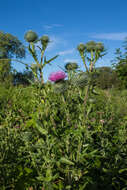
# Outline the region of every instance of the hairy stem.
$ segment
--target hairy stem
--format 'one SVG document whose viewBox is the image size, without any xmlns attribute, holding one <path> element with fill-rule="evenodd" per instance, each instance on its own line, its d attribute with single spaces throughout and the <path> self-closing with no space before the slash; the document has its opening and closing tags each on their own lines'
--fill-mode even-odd
<svg viewBox="0 0 127 190">
<path fill-rule="evenodd" d="M 80 54 L 84 64 L 86 69 L 87 73 L 89 73 L 89 71 L 87 67 L 84 55 L 82 53 Z"/>
</svg>

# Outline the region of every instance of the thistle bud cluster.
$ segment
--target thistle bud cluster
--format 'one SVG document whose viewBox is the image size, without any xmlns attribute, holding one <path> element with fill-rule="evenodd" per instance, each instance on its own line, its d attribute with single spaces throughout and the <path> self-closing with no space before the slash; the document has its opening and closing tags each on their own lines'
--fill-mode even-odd
<svg viewBox="0 0 127 190">
<path fill-rule="evenodd" d="M 101 51 L 101 53 L 104 49 L 104 47 L 103 43 L 99 42 L 97 43 L 93 41 L 88 41 L 90 42 L 86 43 L 86 47 L 88 52 L 95 51 Z"/>
<path fill-rule="evenodd" d="M 41 41 L 41 43 L 44 49 L 46 49 L 47 46 L 50 41 L 48 36 L 46 35 L 42 36 L 39 40 L 38 37 L 38 36 L 34 31 L 30 30 L 28 31 L 27 31 L 24 37 L 27 42 L 30 43 L 36 43 L 37 41 Z"/>
<path fill-rule="evenodd" d="M 99 42 L 98 43 L 93 41 L 90 41 L 85 44 L 81 43 L 80 43 L 77 48 L 80 53 L 84 52 L 86 49 L 87 52 L 91 52 L 91 51 L 95 52 L 96 51 L 100 51 L 100 52 L 104 51 L 104 47 L 103 43 Z"/>
</svg>

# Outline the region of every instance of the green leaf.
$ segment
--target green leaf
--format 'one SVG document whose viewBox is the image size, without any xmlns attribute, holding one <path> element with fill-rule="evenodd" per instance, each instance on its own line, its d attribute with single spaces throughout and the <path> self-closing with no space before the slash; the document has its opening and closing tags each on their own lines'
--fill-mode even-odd
<svg viewBox="0 0 127 190">
<path fill-rule="evenodd" d="M 45 180 L 46 182 L 50 182 L 52 179 L 52 172 L 50 168 L 48 168 L 46 172 L 46 176 Z"/>
<path fill-rule="evenodd" d="M 35 122 L 33 119 L 31 119 L 27 121 L 25 125 L 25 127 L 28 127 L 35 126 L 36 123 Z"/>
<path fill-rule="evenodd" d="M 80 185 L 80 189 L 78 190 L 84 190 L 86 187 L 88 183 L 87 181 L 82 185 Z"/>
<path fill-rule="evenodd" d="M 119 170 L 119 172 L 120 174 L 126 171 L 127 171 L 127 168 L 126 168 Z"/>
<path fill-rule="evenodd" d="M 69 160 L 64 157 L 63 156 L 60 160 L 60 162 L 68 165 L 74 165 L 74 163 L 73 162 Z"/>
<path fill-rule="evenodd" d="M 66 187 L 67 190 L 71 189 L 71 186 L 69 185 L 67 186 Z"/>
<path fill-rule="evenodd" d="M 103 172 L 107 173 L 108 171 L 109 173 L 109 170 L 105 168 L 102 168 Z"/>
<path fill-rule="evenodd" d="M 37 127 L 36 127 L 39 132 L 43 135 L 47 135 L 48 134 L 47 130 L 46 130 L 43 128 L 37 125 Z"/>
<path fill-rule="evenodd" d="M 57 55 L 47 61 L 46 60 L 47 65 L 49 63 L 58 57 L 60 55 Z"/>
<path fill-rule="evenodd" d="M 47 135 L 48 133 L 48 131 L 47 130 L 43 128 L 42 123 L 38 120 L 37 119 L 36 124 L 35 126 L 38 131 L 43 135 Z"/>
<path fill-rule="evenodd" d="M 27 174 L 29 174 L 33 172 L 33 170 L 29 168 L 24 168 L 24 170 L 25 170 Z"/>
</svg>

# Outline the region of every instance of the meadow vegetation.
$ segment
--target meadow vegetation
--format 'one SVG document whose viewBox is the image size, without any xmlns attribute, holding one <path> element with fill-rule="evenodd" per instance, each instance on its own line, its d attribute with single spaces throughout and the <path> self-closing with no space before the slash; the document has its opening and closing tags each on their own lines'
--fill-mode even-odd
<svg viewBox="0 0 127 190">
<path fill-rule="evenodd" d="M 95 67 L 97 60 L 104 56 L 106 52 L 103 43 L 91 41 L 84 44 L 82 43 L 77 46 L 77 50 L 82 59 L 86 72 L 81 71 L 77 63 L 67 63 L 62 71 L 50 74 L 48 82 L 44 83 L 43 74 L 43 68 L 58 57 L 58 54 L 48 61 L 44 55 L 47 47 L 50 42 L 48 36 L 43 36 L 39 39 L 37 34 L 33 31 L 29 31 L 25 34 L 25 38 L 28 43 L 28 49 L 36 63 L 30 66 L 26 64 L 27 70 L 23 73 L 17 73 L 12 69 L 8 69 L 8 73 L 3 78 L 4 64 L 10 65 L 6 68 L 11 68 L 11 61 L 13 57 L 6 50 L 4 42 L 0 44 L 0 184 L 1 190 L 97 190 L 101 189 L 108 190 L 127 190 L 127 93 L 127 66 L 126 45 L 124 53 L 117 49 L 113 67 L 103 67 L 99 68 Z M 3 33 L 0 33 L 2 37 L 0 43 L 4 37 L 11 38 L 10 44 L 13 40 L 20 45 L 15 47 L 21 51 L 13 51 L 13 56 L 16 52 L 23 58 L 25 54 L 22 44 L 16 39 L 9 35 L 9 37 Z M 39 62 L 36 50 L 35 45 L 39 40 L 43 46 L 39 47 L 41 58 Z M 8 46 L 11 50 L 12 43 Z"/>
</svg>

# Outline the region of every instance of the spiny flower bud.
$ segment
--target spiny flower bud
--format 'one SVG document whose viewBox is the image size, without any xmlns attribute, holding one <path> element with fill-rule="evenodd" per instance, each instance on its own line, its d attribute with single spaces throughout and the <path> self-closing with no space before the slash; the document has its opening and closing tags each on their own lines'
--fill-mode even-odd
<svg viewBox="0 0 127 190">
<path fill-rule="evenodd" d="M 35 42 L 38 38 L 37 34 L 31 30 L 27 32 L 26 33 L 24 37 L 26 41 L 30 43 L 31 42 Z"/>
<path fill-rule="evenodd" d="M 48 36 L 45 35 L 41 37 L 40 40 L 42 44 L 42 45 L 46 47 L 50 41 Z"/>
<path fill-rule="evenodd" d="M 82 43 L 80 43 L 77 47 L 78 51 L 80 52 L 84 52 L 86 48 L 86 46 Z"/>
<path fill-rule="evenodd" d="M 86 47 L 88 52 L 95 51 L 96 46 L 96 42 L 92 41 L 88 41 L 90 42 L 86 43 Z"/>
<path fill-rule="evenodd" d="M 104 51 L 104 47 L 103 43 L 99 42 L 95 45 L 97 46 L 94 48 L 98 51 Z"/>
<path fill-rule="evenodd" d="M 66 70 L 76 70 L 78 67 L 77 63 L 70 62 L 65 65 Z"/>
</svg>

